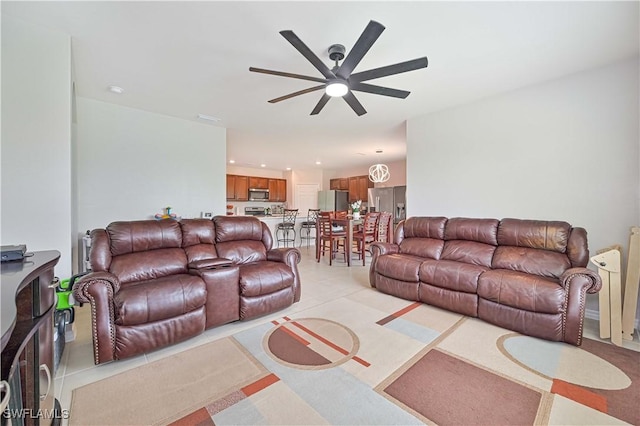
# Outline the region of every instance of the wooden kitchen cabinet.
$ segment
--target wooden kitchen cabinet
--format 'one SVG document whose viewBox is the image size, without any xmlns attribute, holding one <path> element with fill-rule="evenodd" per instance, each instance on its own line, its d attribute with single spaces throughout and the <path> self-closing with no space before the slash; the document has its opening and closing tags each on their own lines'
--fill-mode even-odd
<svg viewBox="0 0 640 426">
<path fill-rule="evenodd" d="M 226 188 L 227 196 L 227 200 L 242 201 L 248 201 L 249 177 L 245 176 L 237 175 L 231 175 L 227 174 L 226 177 L 227 190 Z"/>
<path fill-rule="evenodd" d="M 269 201 L 274 202 L 285 202 L 287 197 L 286 190 L 286 179 L 268 179 L 269 197 Z"/>
<path fill-rule="evenodd" d="M 249 188 L 252 189 L 265 189 L 263 190 L 269 189 L 269 180 L 268 178 L 251 176 L 250 178 L 249 176 Z"/>
<path fill-rule="evenodd" d="M 330 179 L 330 189 L 333 190 L 349 190 L 349 178 L 337 178 L 333 179 Z"/>
<path fill-rule="evenodd" d="M 368 202 L 368 189 L 374 187 L 373 182 L 369 181 L 368 175 L 363 175 L 361 176 L 357 176 L 349 177 L 348 180 L 349 202 L 352 203 L 358 200 L 362 200 L 364 202 Z"/>
</svg>

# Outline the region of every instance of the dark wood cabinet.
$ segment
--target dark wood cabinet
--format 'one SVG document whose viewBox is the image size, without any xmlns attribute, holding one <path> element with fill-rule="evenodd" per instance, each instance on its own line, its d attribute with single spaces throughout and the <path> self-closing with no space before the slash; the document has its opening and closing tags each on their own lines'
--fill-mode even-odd
<svg viewBox="0 0 640 426">
<path fill-rule="evenodd" d="M 368 189 L 374 187 L 373 182 L 370 181 L 368 175 L 363 175 L 361 176 L 357 176 L 349 177 L 348 180 L 349 202 L 352 203 L 358 200 L 362 200 L 364 202 L 368 202 Z"/>
<path fill-rule="evenodd" d="M 330 179 L 330 189 L 333 190 L 349 190 L 349 178 L 333 178 L 335 179 Z"/>
<path fill-rule="evenodd" d="M 6 262 L 2 264 L 1 308 L 2 346 L 1 376 L 2 386 L 10 389 L 8 407 L 10 413 L 21 414 L 10 419 L 12 424 L 42 425 L 59 424 L 62 413 L 58 402 L 55 398 L 54 365 L 54 316 L 56 300 L 55 295 L 54 268 L 60 257 L 59 251 L 38 251 L 31 257 L 19 262 Z"/>
<path fill-rule="evenodd" d="M 249 177 L 245 176 L 238 175 L 234 175 L 226 174 L 226 186 L 227 200 L 240 201 L 248 201 Z"/>
<path fill-rule="evenodd" d="M 268 178 L 258 177 L 251 176 L 250 178 L 249 176 L 249 188 L 252 189 L 265 189 L 263 190 L 269 189 L 269 180 Z"/>
<path fill-rule="evenodd" d="M 269 197 L 269 202 L 285 202 L 287 198 L 286 187 L 286 179 L 268 179 Z"/>
</svg>

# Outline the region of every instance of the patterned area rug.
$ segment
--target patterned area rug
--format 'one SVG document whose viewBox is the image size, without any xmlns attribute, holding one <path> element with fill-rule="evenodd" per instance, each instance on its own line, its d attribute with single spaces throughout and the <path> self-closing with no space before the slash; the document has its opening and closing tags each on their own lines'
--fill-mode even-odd
<svg viewBox="0 0 640 426">
<path fill-rule="evenodd" d="M 69 424 L 175 424 L 179 425 L 332 424 L 479 424 L 640 424 L 640 353 L 587 339 L 580 348 L 523 336 L 478 320 L 371 291 L 344 298 L 307 310 L 298 318 L 283 317 L 236 334 L 74 390 Z"/>
</svg>

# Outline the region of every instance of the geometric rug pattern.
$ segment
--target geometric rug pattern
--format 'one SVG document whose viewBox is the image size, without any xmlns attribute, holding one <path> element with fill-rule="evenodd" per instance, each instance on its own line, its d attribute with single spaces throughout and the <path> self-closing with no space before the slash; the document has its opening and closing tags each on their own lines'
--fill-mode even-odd
<svg viewBox="0 0 640 426">
<path fill-rule="evenodd" d="M 640 353 L 584 338 L 582 347 L 528 337 L 477 320 L 419 303 L 412 303 L 373 290 L 345 297 L 308 309 L 298 319 L 294 314 L 269 322 L 74 390 L 69 424 L 174 424 L 178 425 L 331 424 L 594 424 L 639 424 Z"/>
</svg>

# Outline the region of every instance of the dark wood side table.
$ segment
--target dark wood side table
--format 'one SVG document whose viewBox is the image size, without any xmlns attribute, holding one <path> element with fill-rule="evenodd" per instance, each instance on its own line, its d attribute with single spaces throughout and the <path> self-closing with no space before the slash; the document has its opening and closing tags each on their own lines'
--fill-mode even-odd
<svg viewBox="0 0 640 426">
<path fill-rule="evenodd" d="M 54 328 L 53 321 L 56 302 L 54 267 L 58 262 L 61 254 L 57 251 L 40 251 L 22 261 L 1 263 L 0 288 L 1 367 L 2 406 L 7 404 L 0 416 L 2 424 L 21 425 L 42 425 L 59 424 L 61 413 L 59 402 L 55 398 L 53 371 L 54 365 Z"/>
</svg>

